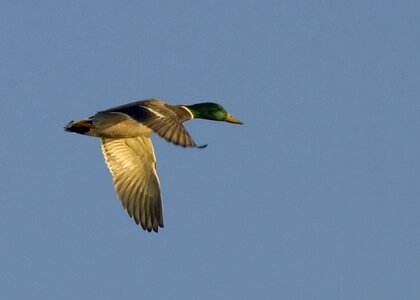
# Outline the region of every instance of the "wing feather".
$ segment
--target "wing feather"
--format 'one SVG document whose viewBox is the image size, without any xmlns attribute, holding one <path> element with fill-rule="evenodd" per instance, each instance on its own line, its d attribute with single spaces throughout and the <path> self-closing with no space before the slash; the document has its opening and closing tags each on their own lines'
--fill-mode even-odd
<svg viewBox="0 0 420 300">
<path fill-rule="evenodd" d="M 117 122 L 122 121 L 128 118 L 138 123 L 145 125 L 153 131 L 170 142 L 185 147 L 196 147 L 195 143 L 182 123 L 192 118 L 192 114 L 184 106 L 170 105 L 156 99 L 146 99 L 148 100 L 139 101 L 116 107 L 96 113 L 95 118 L 99 121 L 103 119 L 103 124 L 100 126 L 106 126 L 107 122 L 113 125 Z M 180 134 L 175 135 L 176 131 Z M 107 121 L 112 118 L 111 122 Z"/>
<path fill-rule="evenodd" d="M 162 204 L 159 180 L 155 169 L 156 161 L 152 144 L 149 136 L 145 137 L 141 137 L 122 139 L 110 139 L 102 138 L 101 143 L 104 156 L 109 169 L 113 177 L 113 182 L 119 199 L 130 217 L 134 217 L 135 222 L 141 225 L 143 229 L 150 231 L 153 230 L 157 232 L 159 227 L 163 227 L 163 219 Z"/>
</svg>

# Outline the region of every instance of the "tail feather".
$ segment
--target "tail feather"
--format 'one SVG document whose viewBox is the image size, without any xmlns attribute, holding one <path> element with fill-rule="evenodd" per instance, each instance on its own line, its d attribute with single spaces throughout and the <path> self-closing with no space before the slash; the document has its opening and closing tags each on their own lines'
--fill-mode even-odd
<svg viewBox="0 0 420 300">
<path fill-rule="evenodd" d="M 74 132 L 80 134 L 86 134 L 90 129 L 95 127 L 93 123 L 91 118 L 86 118 L 88 119 L 83 119 L 75 121 L 72 121 L 67 124 L 65 128 L 65 131 L 70 132 Z"/>
</svg>

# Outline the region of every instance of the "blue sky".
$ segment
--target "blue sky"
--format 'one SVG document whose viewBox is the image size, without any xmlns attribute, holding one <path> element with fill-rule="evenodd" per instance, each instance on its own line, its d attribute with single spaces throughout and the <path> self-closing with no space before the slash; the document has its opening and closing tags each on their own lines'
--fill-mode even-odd
<svg viewBox="0 0 420 300">
<path fill-rule="evenodd" d="M 419 158 L 420 98 L 420 28 L 419 1 L 243 1 L 2 1 L 0 5 L 0 85 L 2 125 L 0 203 L 0 298 L 9 299 L 340 299 L 414 299 L 420 296 L 420 162 Z M 152 97 L 174 104 L 190 104 L 210 101 L 220 103 L 235 117 L 245 122 L 244 126 L 200 120 L 189 121 L 185 126 L 198 144 L 210 144 L 205 150 L 185 149 L 171 145 L 157 136 L 153 137 L 164 204 L 165 227 L 158 234 L 143 232 L 127 215 L 119 203 L 97 139 L 63 132 L 66 123 L 114 106 Z"/>
</svg>

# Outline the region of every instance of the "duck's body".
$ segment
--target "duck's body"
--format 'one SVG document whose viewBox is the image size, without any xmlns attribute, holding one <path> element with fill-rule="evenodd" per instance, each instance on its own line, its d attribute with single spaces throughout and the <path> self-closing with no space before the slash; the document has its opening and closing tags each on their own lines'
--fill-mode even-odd
<svg viewBox="0 0 420 300">
<path fill-rule="evenodd" d="M 172 143 L 185 147 L 197 147 L 202 148 L 206 146 L 197 146 L 181 123 L 194 118 L 202 118 L 242 124 L 239 120 L 232 118 L 220 105 L 212 103 L 203 103 L 190 106 L 176 105 L 171 105 L 156 99 L 147 99 L 101 111 L 89 118 L 70 122 L 64 130 L 101 138 L 102 151 L 109 169 L 113 176 L 113 182 L 119 198 L 130 217 L 134 217 L 135 221 L 148 231 L 158 231 L 158 227 L 163 227 L 163 215 L 159 181 L 156 171 L 156 161 L 152 144 L 150 138 L 150 133 L 156 133 Z"/>
</svg>

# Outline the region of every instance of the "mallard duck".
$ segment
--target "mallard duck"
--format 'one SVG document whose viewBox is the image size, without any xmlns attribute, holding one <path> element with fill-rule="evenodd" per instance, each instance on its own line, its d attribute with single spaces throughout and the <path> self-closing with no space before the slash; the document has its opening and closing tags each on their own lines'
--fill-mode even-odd
<svg viewBox="0 0 420 300">
<path fill-rule="evenodd" d="M 112 108 L 97 113 L 92 117 L 70 122 L 65 128 L 66 131 L 100 138 L 105 161 L 113 177 L 113 181 L 117 195 L 123 206 L 136 223 L 141 225 L 144 230 L 158 232 L 158 228 L 164 226 L 160 184 L 156 170 L 156 160 L 152 143 L 150 137 L 150 133 L 156 133 L 168 141 L 183 147 L 194 147 L 203 148 L 208 145 L 198 146 L 181 123 L 196 118 L 242 124 L 242 122 L 232 117 L 221 105 L 214 103 L 201 103 L 193 105 L 171 105 L 157 99 L 147 99 Z"/>
</svg>

